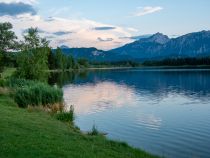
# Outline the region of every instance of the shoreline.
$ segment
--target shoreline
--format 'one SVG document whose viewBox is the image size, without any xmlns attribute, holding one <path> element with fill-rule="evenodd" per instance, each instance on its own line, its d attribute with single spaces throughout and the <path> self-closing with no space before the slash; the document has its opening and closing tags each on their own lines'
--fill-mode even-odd
<svg viewBox="0 0 210 158">
<path fill-rule="evenodd" d="M 115 70 L 132 69 L 149 69 L 147 70 L 152 69 L 178 69 L 182 70 L 183 69 L 190 69 L 199 70 L 197 69 L 206 70 L 210 70 L 210 66 L 206 65 L 202 65 L 192 66 L 187 65 L 185 66 L 146 66 L 130 67 L 122 67 L 124 66 L 120 67 L 121 66 L 117 67 L 93 67 L 77 69 L 63 70 L 65 71 L 61 70 L 50 70 L 46 72 L 53 72 L 57 73 L 62 72 L 76 72 L 92 70 Z"/>
<path fill-rule="evenodd" d="M 85 134 L 72 123 L 72 124 L 65 123 L 56 119 L 48 113 L 41 110 L 30 108 L 32 109 L 24 109 L 18 108 L 16 104 L 10 96 L 5 94 L 0 94 L 0 109 L 1 113 L 0 117 L 2 138 L 0 141 L 2 147 L 0 150 L 0 157 L 15 157 L 20 158 L 25 156 L 23 155 L 28 155 L 28 157 L 34 158 L 43 157 L 47 155 L 52 158 L 63 157 L 91 157 L 110 158 L 115 157 L 128 158 L 128 154 L 130 158 L 137 158 L 141 157 L 148 158 L 160 158 L 143 150 L 135 148 L 131 146 L 124 142 L 120 142 L 116 140 L 111 140 L 106 137 L 102 135 L 93 135 L 93 136 Z"/>
</svg>

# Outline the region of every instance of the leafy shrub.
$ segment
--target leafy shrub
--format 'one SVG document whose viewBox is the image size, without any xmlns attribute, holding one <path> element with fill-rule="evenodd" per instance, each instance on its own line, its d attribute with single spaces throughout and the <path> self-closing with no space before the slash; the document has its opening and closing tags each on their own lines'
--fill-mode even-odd
<svg viewBox="0 0 210 158">
<path fill-rule="evenodd" d="M 75 117 L 74 116 L 74 110 L 73 106 L 71 106 L 69 111 L 67 112 L 61 112 L 57 114 L 56 113 L 56 118 L 61 121 L 66 122 L 73 122 Z"/>
<path fill-rule="evenodd" d="M 56 103 L 60 103 L 63 102 L 63 93 L 61 89 L 54 87 L 52 87 L 46 84 L 39 82 L 23 80 L 15 80 L 15 82 L 11 83 L 10 87 L 11 86 L 16 88 L 14 96 L 16 102 L 19 106 L 24 108 L 29 106 L 28 105 L 34 106 L 38 106 L 40 105 L 45 106 Z"/>
</svg>

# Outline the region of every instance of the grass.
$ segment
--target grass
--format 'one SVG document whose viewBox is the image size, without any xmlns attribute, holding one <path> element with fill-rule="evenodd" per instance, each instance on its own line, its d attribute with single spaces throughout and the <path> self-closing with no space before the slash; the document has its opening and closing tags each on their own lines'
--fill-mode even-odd
<svg viewBox="0 0 210 158">
<path fill-rule="evenodd" d="M 41 106 L 29 106 L 25 109 L 19 108 L 18 106 L 9 94 L 11 89 L 23 89 L 32 87 L 38 83 L 34 81 L 18 80 L 10 80 L 6 84 L 4 79 L 8 78 L 11 74 L 9 71 L 4 74 L 5 78 L 1 81 L 4 88 L 0 88 L 0 154 L 0 158 L 20 158 L 24 157 L 37 158 L 55 158 L 59 157 L 72 158 L 158 158 L 143 151 L 130 147 L 125 143 L 108 140 L 103 136 L 99 134 L 91 135 L 83 134 L 72 122 L 74 118 L 73 106 L 68 112 L 55 113 L 61 110 L 63 105 L 59 103 L 52 105 L 52 111 L 56 114 L 51 115 Z M 6 86 L 10 86 L 9 90 Z M 96 128 L 94 129 L 98 132 Z"/>
<path fill-rule="evenodd" d="M 6 79 L 14 74 L 16 70 L 16 68 L 5 68 L 3 72 L 1 73 L 1 77 L 2 79 Z"/>
<path fill-rule="evenodd" d="M 29 106 L 47 106 L 52 105 L 58 103 L 62 103 L 63 101 L 63 93 L 61 89 L 57 87 L 53 87 L 45 83 L 40 82 L 21 79 L 16 79 L 12 78 L 7 80 L 7 86 L 14 90 L 14 97 L 16 102 L 19 106 L 20 107 L 25 108 Z"/>
<path fill-rule="evenodd" d="M 2 94 L 0 96 L 0 145 L 0 158 L 20 158 L 24 157 L 37 158 L 55 158 L 59 157 L 72 158 L 155 158 L 155 156 L 152 156 L 144 152 L 130 147 L 124 143 L 119 143 L 112 141 L 107 140 L 104 136 L 91 136 L 83 134 L 72 125 L 62 122 L 53 117 L 47 113 L 42 111 L 36 111 L 18 108 L 15 102 L 8 95 Z"/>
<path fill-rule="evenodd" d="M 24 108 L 30 105 L 35 106 L 39 106 L 41 105 L 46 106 L 51 105 L 57 103 L 62 103 L 63 101 L 63 94 L 61 89 L 55 88 L 45 84 L 36 84 L 29 87 L 22 88 L 18 89 L 15 93 L 15 100 L 18 104 L 20 107 L 24 107 Z"/>
<path fill-rule="evenodd" d="M 75 118 L 74 114 L 74 110 L 73 106 L 71 106 L 69 111 L 61 111 L 56 114 L 56 118 L 61 121 L 64 122 L 68 122 L 72 123 L 73 122 Z"/>
<path fill-rule="evenodd" d="M 100 134 L 95 124 L 94 124 L 92 128 L 92 131 L 87 134 L 91 135 L 95 136 Z"/>
</svg>

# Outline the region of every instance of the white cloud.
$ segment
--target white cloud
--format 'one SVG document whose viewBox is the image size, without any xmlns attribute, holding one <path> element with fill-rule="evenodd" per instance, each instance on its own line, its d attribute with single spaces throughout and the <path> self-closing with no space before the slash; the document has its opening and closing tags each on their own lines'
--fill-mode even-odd
<svg viewBox="0 0 210 158">
<path fill-rule="evenodd" d="M 148 6 L 144 7 L 139 7 L 135 13 L 134 12 L 132 16 L 142 16 L 153 13 L 157 12 L 162 10 L 163 8 L 159 6 L 154 7 Z"/>
<path fill-rule="evenodd" d="M 51 17 L 47 19 L 44 19 L 40 16 L 27 14 L 23 14 L 15 17 L 9 16 L 4 16 L 0 17 L 0 21 L 8 21 L 12 23 L 14 27 L 14 30 L 20 39 L 24 30 L 30 27 L 37 27 L 42 30 L 41 35 L 44 37 L 50 37 L 52 47 L 56 47 L 62 45 L 67 45 L 71 47 L 94 47 L 105 50 L 114 48 L 132 41 L 131 39 L 121 39 L 118 37 L 127 37 L 132 36 L 133 29 L 129 28 L 125 28 L 97 22 L 95 21 L 82 18 L 83 19 L 67 19 L 63 18 Z M 92 28 L 101 27 L 105 27 L 103 26 L 114 27 L 115 29 L 100 31 L 95 30 Z M 57 36 L 54 32 L 73 32 L 70 34 L 65 34 Z M 112 41 L 102 42 L 97 38 L 99 37 L 102 39 L 113 39 Z"/>
<path fill-rule="evenodd" d="M 139 30 L 135 28 L 130 27 L 126 29 L 130 31 L 133 32 L 139 32 Z"/>
<path fill-rule="evenodd" d="M 49 10 L 49 14 L 52 16 L 59 16 L 63 14 L 69 14 L 69 13 L 71 9 L 71 7 L 67 6 L 68 7 L 56 8 L 52 8 Z"/>
<path fill-rule="evenodd" d="M 37 0 L 0 0 L 0 3 L 19 3 L 19 2 L 27 4 L 33 4 L 37 3 Z"/>
</svg>

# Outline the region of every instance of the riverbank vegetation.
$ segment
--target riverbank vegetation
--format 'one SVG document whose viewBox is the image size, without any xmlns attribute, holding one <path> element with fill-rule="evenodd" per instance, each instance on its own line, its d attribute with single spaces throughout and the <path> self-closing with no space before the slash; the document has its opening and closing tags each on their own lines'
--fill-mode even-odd
<svg viewBox="0 0 210 158">
<path fill-rule="evenodd" d="M 44 83 L 31 81 L 27 81 L 28 82 L 26 85 L 24 80 L 21 80 L 23 85 L 21 86 L 17 85 L 19 86 L 14 86 L 18 88 L 15 88 L 14 96 L 15 102 L 19 105 L 17 106 L 25 108 L 28 106 L 51 106 L 54 104 L 61 103 L 63 102 L 63 93 L 61 89 L 56 87 L 52 87 Z"/>
<path fill-rule="evenodd" d="M 150 155 L 145 152 L 130 147 L 124 143 L 116 142 L 108 140 L 104 137 L 100 135 L 94 136 L 87 135 L 82 133 L 76 128 L 71 124 L 62 122 L 53 117 L 46 112 L 39 110 L 35 110 L 18 108 L 15 102 L 9 95 L 5 94 L 1 94 L 0 97 L 0 142 L 1 146 L 0 151 L 0 158 L 21 158 L 26 156 L 31 158 L 44 157 L 48 157 L 55 158 L 59 157 L 80 158 L 92 158 L 94 157 L 103 158 L 156 158 Z"/>
<path fill-rule="evenodd" d="M 108 140 L 97 131 L 97 135 L 95 134 L 90 135 L 82 133 L 74 124 L 74 110 L 72 105 L 69 111 L 64 109 L 63 95 L 62 90 L 56 86 L 52 86 L 48 85 L 48 73 L 50 69 L 58 69 L 62 71 L 67 70 L 88 67 L 89 64 L 87 60 L 83 59 L 78 59 L 76 60 L 71 57 L 64 55 L 59 48 L 53 53 L 48 41 L 38 35 L 38 28 L 30 28 L 24 36 L 24 40 L 18 43 L 17 38 L 12 30 L 12 25 L 9 23 L 0 23 L 0 70 L 1 74 L 0 79 L 0 145 L 0 158 L 27 157 L 33 158 L 38 157 L 67 157 L 78 158 L 82 157 L 89 158 L 95 157 L 104 158 L 129 158 L 127 157 L 134 158 L 153 158 L 155 157 L 141 150 L 132 148 L 125 143 L 117 142 Z"/>
</svg>

